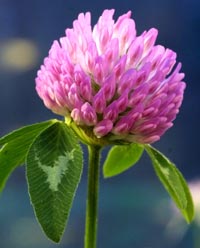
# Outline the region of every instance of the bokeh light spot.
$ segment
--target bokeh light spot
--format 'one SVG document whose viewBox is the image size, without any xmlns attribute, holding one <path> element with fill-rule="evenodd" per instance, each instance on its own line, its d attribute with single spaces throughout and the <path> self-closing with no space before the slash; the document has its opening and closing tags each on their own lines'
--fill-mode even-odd
<svg viewBox="0 0 200 248">
<path fill-rule="evenodd" d="M 17 71 L 25 71 L 33 68 L 36 64 L 39 56 L 39 52 L 37 47 L 33 41 L 27 39 L 15 38 L 16 39 L 12 39 L 4 41 L 0 46 L 0 68 L 4 70 Z"/>
</svg>

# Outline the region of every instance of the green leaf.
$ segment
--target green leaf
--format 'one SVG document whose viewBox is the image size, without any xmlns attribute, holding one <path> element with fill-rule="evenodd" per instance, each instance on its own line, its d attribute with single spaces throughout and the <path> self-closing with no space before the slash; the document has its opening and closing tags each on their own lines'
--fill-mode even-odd
<svg viewBox="0 0 200 248">
<path fill-rule="evenodd" d="M 1 146 L 7 143 L 15 141 L 18 141 L 18 143 L 22 142 L 25 140 L 30 139 L 34 139 L 35 136 L 49 126 L 53 124 L 58 121 L 56 119 L 52 119 L 44 122 L 34 124 L 26 126 L 23 127 L 13 131 L 6 135 L 0 138 L 0 146 Z"/>
<path fill-rule="evenodd" d="M 139 160 L 142 154 L 144 149 L 142 145 L 134 144 L 135 143 L 128 145 L 117 145 L 111 148 L 106 159 L 103 167 L 103 171 L 104 177 L 111 177 L 119 174 L 130 168 L 132 166 Z"/>
<path fill-rule="evenodd" d="M 9 176 L 16 167 L 23 164 L 25 161 L 26 156 L 30 146 L 34 140 L 41 132 L 54 123 L 55 123 L 55 120 L 52 120 L 40 123 L 39 123 L 21 128 L 12 132 L 7 135 L 0 138 L 0 146 L 3 146 L 0 150 L 0 191 L 2 191 Z"/>
<path fill-rule="evenodd" d="M 30 148 L 27 158 L 27 179 L 31 201 L 37 218 L 43 230 L 50 239 L 55 242 L 59 242 L 64 231 L 74 197 L 82 172 L 82 151 L 77 139 L 65 123 L 57 122 L 39 135 Z"/>
<path fill-rule="evenodd" d="M 174 201 L 176 205 L 180 210 L 182 214 L 188 223 L 189 223 L 193 220 L 194 216 L 194 207 L 192 197 L 188 186 L 184 178 L 181 173 L 173 163 L 161 153 L 157 150 L 149 145 L 146 145 L 145 148 L 151 159 L 156 173 L 158 177 L 169 194 Z"/>
</svg>

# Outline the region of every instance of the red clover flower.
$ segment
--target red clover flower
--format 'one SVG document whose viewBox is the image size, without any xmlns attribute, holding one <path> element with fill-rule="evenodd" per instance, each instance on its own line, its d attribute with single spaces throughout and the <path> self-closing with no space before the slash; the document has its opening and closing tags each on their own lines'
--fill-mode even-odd
<svg viewBox="0 0 200 248">
<path fill-rule="evenodd" d="M 55 113 L 66 118 L 62 121 L 54 119 L 20 128 L 0 138 L 0 192 L 2 191 L 8 178 L 15 168 L 22 164 L 26 165 L 26 177 L 30 198 L 36 217 L 47 237 L 56 243 L 60 242 L 65 229 L 76 191 L 81 178 L 83 166 L 83 154 L 79 141 L 86 143 L 88 150 L 88 177 L 84 244 L 84 248 L 97 248 L 98 208 L 98 202 L 100 171 L 100 155 L 104 145 L 113 145 L 109 150 L 102 167 L 104 178 L 112 177 L 120 174 L 136 164 L 145 150 L 151 161 L 156 175 L 188 223 L 194 219 L 194 206 L 191 194 L 186 181 L 176 166 L 165 156 L 149 144 L 158 140 L 173 124 L 182 102 L 185 86 L 183 81 L 184 75 L 181 71 L 181 64 L 176 62 L 176 53 L 171 50 L 160 45 L 155 45 L 158 31 L 154 28 L 137 35 L 134 21 L 131 17 L 131 11 L 119 17 L 115 23 L 113 18 L 114 10 L 104 10 L 96 25 L 92 29 L 91 22 L 91 16 L 89 12 L 79 14 L 78 19 L 74 21 L 72 29 L 66 29 L 66 36 L 54 42 L 37 75 L 36 82 L 36 90 L 45 105 Z"/>
<path fill-rule="evenodd" d="M 53 43 L 48 56 L 44 60 L 44 64 L 38 72 L 36 80 L 36 89 L 47 108 L 60 115 L 65 116 L 82 129 L 88 127 L 97 138 L 105 138 L 111 140 L 140 143 L 152 143 L 160 139 L 160 136 L 173 125 L 172 121 L 175 119 L 182 101 L 185 87 L 185 83 L 183 82 L 184 74 L 180 72 L 181 66 L 180 62 L 173 70 L 176 60 L 176 53 L 173 51 L 160 45 L 155 45 L 158 32 L 155 28 L 143 32 L 141 35 L 137 36 L 134 21 L 131 17 L 131 11 L 119 17 L 116 23 L 113 19 L 114 9 L 103 12 L 94 28 L 91 27 L 91 15 L 88 11 L 85 15 L 83 13 L 79 14 L 78 19 L 74 21 L 72 29 L 66 29 L 66 36 L 61 38 Z"/>
</svg>

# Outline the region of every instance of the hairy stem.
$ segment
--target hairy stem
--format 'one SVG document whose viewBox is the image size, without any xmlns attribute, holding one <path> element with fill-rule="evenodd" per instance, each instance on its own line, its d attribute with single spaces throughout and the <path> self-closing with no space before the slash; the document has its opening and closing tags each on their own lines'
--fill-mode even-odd
<svg viewBox="0 0 200 248">
<path fill-rule="evenodd" d="M 88 181 L 87 196 L 86 213 L 85 234 L 85 244 L 84 248 L 96 248 L 97 238 L 97 231 L 98 211 L 98 202 L 99 182 L 99 174 L 100 154 L 101 146 L 88 145 L 89 160 L 88 175 Z"/>
</svg>

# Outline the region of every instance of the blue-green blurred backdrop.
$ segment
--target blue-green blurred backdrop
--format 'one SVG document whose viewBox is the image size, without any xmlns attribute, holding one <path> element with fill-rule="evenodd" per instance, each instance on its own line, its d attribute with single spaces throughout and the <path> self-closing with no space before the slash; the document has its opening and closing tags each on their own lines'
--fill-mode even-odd
<svg viewBox="0 0 200 248">
<path fill-rule="evenodd" d="M 115 18 L 131 9 L 137 26 L 138 34 L 154 26 L 160 30 L 157 42 L 176 51 L 178 55 L 178 59 L 183 65 L 182 71 L 186 74 L 185 80 L 187 84 L 184 101 L 174 126 L 155 145 L 175 162 L 189 182 L 197 181 L 200 176 L 200 169 L 198 161 L 199 149 L 199 128 L 200 124 L 199 111 L 199 85 L 200 51 L 199 45 L 200 33 L 200 1 L 196 0 L 142 0 L 138 1 L 122 0 L 99 1 L 65 0 L 0 0 L 0 136 L 21 126 L 57 117 L 44 107 L 42 102 L 36 94 L 34 80 L 37 71 L 44 58 L 47 54 L 53 40 L 63 36 L 66 28 L 71 26 L 73 21 L 80 12 L 91 11 L 93 25 L 105 8 L 116 8 Z M 148 159 L 145 155 L 137 165 L 121 175 L 114 178 L 105 180 L 101 177 L 99 213 L 99 233 L 98 238 L 99 248 L 200 248 L 198 237 L 200 233 L 198 221 L 188 227 L 177 213 L 168 196 L 155 176 Z M 77 192 L 71 213 L 68 226 L 61 244 L 57 245 L 46 239 L 35 219 L 29 202 L 24 167 L 17 169 L 8 181 L 6 188 L 0 197 L 0 248 L 79 248 L 83 248 L 84 218 L 86 191 L 86 179 L 87 167 L 85 166 L 83 176 Z M 197 183 L 197 203 L 200 203 L 199 193 L 200 189 Z M 107 152 L 105 149 L 102 161 Z M 88 160 L 85 156 L 85 165 Z"/>
</svg>

